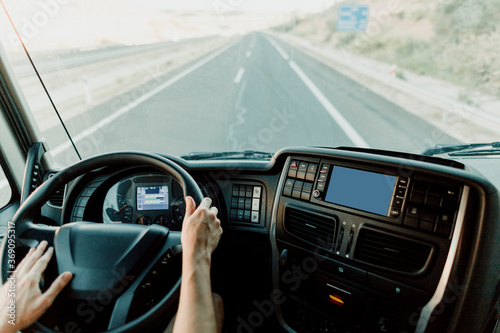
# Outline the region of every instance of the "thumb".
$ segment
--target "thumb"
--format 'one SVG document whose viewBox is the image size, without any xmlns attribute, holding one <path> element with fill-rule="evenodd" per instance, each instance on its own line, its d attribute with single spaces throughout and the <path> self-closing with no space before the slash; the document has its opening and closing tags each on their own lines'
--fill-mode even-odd
<svg viewBox="0 0 500 333">
<path fill-rule="evenodd" d="M 190 217 L 195 211 L 196 210 L 196 206 L 193 198 L 189 196 L 186 196 L 185 199 L 186 206 L 185 217 L 184 217 L 185 219 Z"/>
</svg>

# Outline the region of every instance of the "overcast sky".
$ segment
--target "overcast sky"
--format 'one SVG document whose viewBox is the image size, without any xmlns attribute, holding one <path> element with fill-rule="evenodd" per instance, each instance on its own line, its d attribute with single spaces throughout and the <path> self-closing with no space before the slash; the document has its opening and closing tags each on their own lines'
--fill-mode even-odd
<svg viewBox="0 0 500 333">
<path fill-rule="evenodd" d="M 335 4 L 335 0 L 70 0 L 66 1 L 52 0 L 3 0 L 23 39 L 31 50 L 73 49 L 97 47 L 101 45 L 126 45 L 143 44 L 220 34 L 227 35 L 242 34 L 271 27 L 290 19 L 289 13 L 312 13 L 326 10 Z M 191 16 L 179 15 L 175 11 L 198 11 L 204 14 Z M 240 15 L 243 19 L 225 19 L 225 13 Z M 8 20 L 2 20 L 0 27 L 6 24 L 6 32 L 10 29 Z M 267 14 L 261 16 L 249 15 L 245 17 L 248 13 Z M 8 36 L 12 37 L 12 32 L 7 32 Z"/>
<path fill-rule="evenodd" d="M 248 0 L 191 0 L 187 1 L 171 0 L 136 0 L 144 4 L 148 3 L 152 7 L 162 9 L 189 10 L 209 10 L 225 8 L 244 11 L 267 12 L 272 12 L 283 13 L 295 11 L 318 12 L 326 9 L 334 4 L 336 0 Z"/>
</svg>

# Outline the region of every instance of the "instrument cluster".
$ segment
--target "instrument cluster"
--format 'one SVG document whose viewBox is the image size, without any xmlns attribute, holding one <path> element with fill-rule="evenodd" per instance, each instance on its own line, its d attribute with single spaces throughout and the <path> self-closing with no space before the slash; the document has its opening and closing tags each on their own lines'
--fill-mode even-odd
<svg viewBox="0 0 500 333">
<path fill-rule="evenodd" d="M 125 223 L 147 225 L 156 224 L 167 227 L 173 230 L 181 230 L 185 212 L 185 204 L 182 186 L 174 178 L 167 175 L 145 174 L 147 175 L 136 175 L 125 178 L 119 181 L 110 188 L 107 192 L 104 199 L 102 211 L 102 215 L 103 223 Z M 202 192 L 206 195 L 206 191 L 202 188 Z"/>
</svg>

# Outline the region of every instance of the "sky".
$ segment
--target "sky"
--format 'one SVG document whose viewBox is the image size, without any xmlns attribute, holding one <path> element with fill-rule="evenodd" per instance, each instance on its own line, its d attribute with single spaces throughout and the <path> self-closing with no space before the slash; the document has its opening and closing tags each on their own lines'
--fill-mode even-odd
<svg viewBox="0 0 500 333">
<path fill-rule="evenodd" d="M 186 10 L 196 10 L 227 9 L 258 12 L 283 13 L 296 11 L 309 12 L 309 13 L 318 12 L 326 9 L 334 4 L 336 0 L 275 0 L 271 1 L 267 0 L 192 0 L 188 1 L 170 0 L 137 0 L 154 8 L 163 9 Z"/>
<path fill-rule="evenodd" d="M 100 47 L 104 45 L 126 45 L 143 44 L 220 34 L 228 35 L 248 33 L 253 30 L 260 30 L 280 24 L 291 18 L 291 14 L 302 14 L 322 11 L 332 7 L 336 0 L 163 0 L 3 0 L 23 39 L 30 49 L 40 51 L 58 49 L 74 49 Z M 178 11 L 191 12 L 191 16 L 187 15 L 178 15 Z M 13 36 L 12 32 L 7 32 L 6 36 Z M 0 26 L 9 23 L 0 21 Z"/>
</svg>

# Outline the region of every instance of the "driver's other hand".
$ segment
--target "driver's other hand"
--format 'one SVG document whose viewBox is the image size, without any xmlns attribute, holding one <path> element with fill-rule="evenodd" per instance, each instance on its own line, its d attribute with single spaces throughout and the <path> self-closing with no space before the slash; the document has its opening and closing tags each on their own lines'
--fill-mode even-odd
<svg viewBox="0 0 500 333">
<path fill-rule="evenodd" d="M 218 211 L 217 207 L 210 207 L 213 201 L 209 198 L 204 198 L 197 209 L 195 203 L 192 197 L 188 196 L 185 198 L 186 206 L 186 211 L 183 223 L 181 239 L 183 247 L 183 252 L 191 258 L 204 259 L 210 261 L 212 253 L 218 245 L 222 232 L 220 221 L 217 217 Z"/>
<path fill-rule="evenodd" d="M 29 252 L 19 264 L 16 270 L 11 277 L 0 289 L 0 332 L 4 333 L 15 332 L 19 331 L 31 325 L 41 317 L 52 304 L 56 297 L 68 283 L 72 278 L 72 273 L 66 271 L 58 277 L 52 284 L 46 292 L 42 294 L 39 285 L 40 279 L 50 260 L 55 250 L 51 247 L 46 251 L 48 245 L 46 241 L 42 241 L 37 248 L 31 248 Z M 8 308 L 13 302 L 15 305 L 15 312 Z M 13 289 L 11 281 L 16 283 Z M 11 316 L 12 312 L 16 317 Z"/>
</svg>

